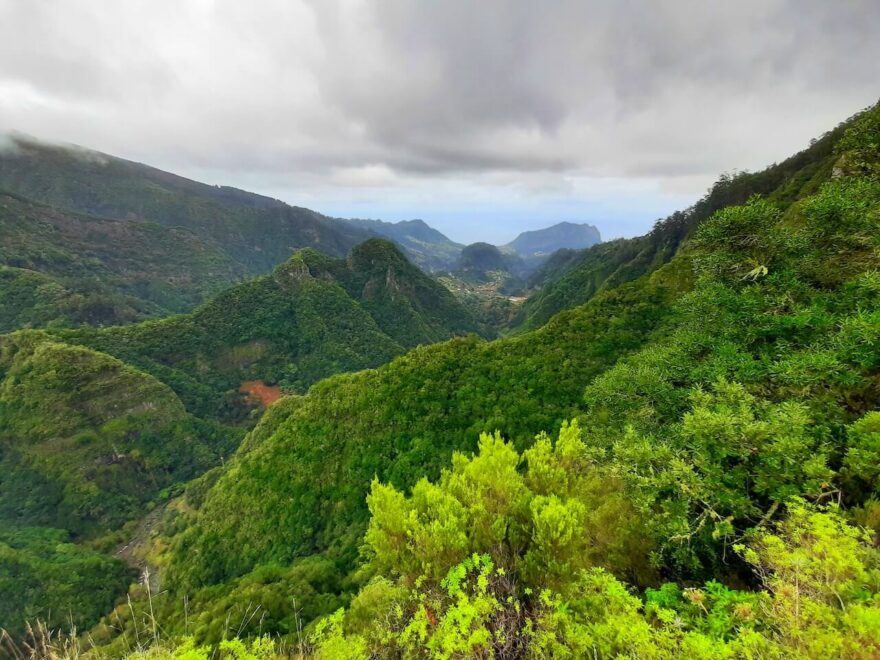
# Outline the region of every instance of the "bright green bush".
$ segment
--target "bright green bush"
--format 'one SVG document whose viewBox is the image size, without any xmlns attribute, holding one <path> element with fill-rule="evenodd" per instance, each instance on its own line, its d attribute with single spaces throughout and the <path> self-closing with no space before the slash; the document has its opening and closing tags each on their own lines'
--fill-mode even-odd
<svg viewBox="0 0 880 660">
<path fill-rule="evenodd" d="M 422 480 L 408 497 L 376 481 L 368 501 L 372 516 L 365 540 L 368 553 L 367 570 L 375 575 L 348 607 L 317 623 L 311 637 L 318 658 L 524 656 L 529 657 L 868 658 L 880 651 L 880 554 L 863 532 L 847 524 L 837 509 L 810 506 L 800 499 L 789 500 L 786 516 L 775 529 L 756 529 L 746 545 L 735 546 L 761 577 L 761 591 L 738 591 L 713 580 L 698 588 L 668 584 L 647 591 L 643 600 L 599 564 L 609 562 L 584 515 L 602 497 L 591 487 L 589 473 L 601 471 L 575 425 L 563 427 L 555 444 L 544 436 L 521 456 L 496 436 L 482 436 L 479 453 L 471 458 L 458 454 L 436 484 Z"/>
</svg>

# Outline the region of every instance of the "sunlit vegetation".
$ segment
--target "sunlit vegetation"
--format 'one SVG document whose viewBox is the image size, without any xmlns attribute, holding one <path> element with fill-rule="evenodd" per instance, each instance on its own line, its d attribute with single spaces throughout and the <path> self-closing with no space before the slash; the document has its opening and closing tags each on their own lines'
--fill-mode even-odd
<svg viewBox="0 0 880 660">
<path fill-rule="evenodd" d="M 777 525 L 756 527 L 745 544 L 733 544 L 730 559 L 741 558 L 758 577 L 755 590 L 733 589 L 716 580 L 684 587 L 670 581 L 646 590 L 641 598 L 614 575 L 642 573 L 645 554 L 643 529 L 651 524 L 628 495 L 616 469 L 608 470 L 595 449 L 583 441 L 577 425 L 565 425 L 555 443 L 543 435 L 521 456 L 498 436 L 483 435 L 477 456 L 456 455 L 437 483 L 418 481 L 410 496 L 374 481 L 368 501 L 372 516 L 365 536 L 366 572 L 373 575 L 347 608 L 319 621 L 310 636 L 318 658 L 421 657 L 669 657 L 712 658 L 871 657 L 880 652 L 880 553 L 865 533 L 847 524 L 836 507 L 816 507 L 797 499 L 789 500 L 786 515 Z"/>
<path fill-rule="evenodd" d="M 606 506 L 610 523 L 577 519 L 582 567 L 595 581 L 569 587 L 606 593 L 618 579 L 640 590 L 701 588 L 714 582 L 745 591 L 771 588 L 770 569 L 759 569 L 745 550 L 796 510 L 793 497 L 819 506 L 838 501 L 845 507 L 835 514 L 863 521 L 876 520 L 873 415 L 880 403 L 874 383 L 878 360 L 876 330 L 877 210 L 880 206 L 880 182 L 859 172 L 830 178 L 811 193 L 782 202 L 772 195 L 722 210 L 701 224 L 670 261 L 650 274 L 602 292 L 580 307 L 558 314 L 540 330 L 490 344 L 469 338 L 418 349 L 378 370 L 325 380 L 291 403 L 249 442 L 204 496 L 193 519 L 178 522 L 181 529 L 168 560 L 169 612 L 177 611 L 173 600 L 246 581 L 269 565 L 289 565 L 307 556 L 323 556 L 339 568 L 339 581 L 328 585 L 327 598 L 346 593 L 346 580 L 363 581 L 364 573 L 352 573 L 369 520 L 365 497 L 374 478 L 416 498 L 420 479 L 437 480 L 455 452 L 473 452 L 480 433 L 498 431 L 520 452 L 532 447 L 534 435 L 577 418 L 596 496 L 581 507 L 599 520 Z M 492 567 L 504 564 L 485 549 L 469 547 L 431 575 L 439 581 L 473 551 L 490 556 Z M 879 120 L 877 109 L 861 117 L 847 135 L 856 141 Z M 640 616 L 638 602 L 625 597 L 619 606 Z M 465 569 L 476 581 L 487 564 Z M 289 614 L 272 625 L 291 630 Z M 550 567 L 540 569 L 552 589 Z"/>
<path fill-rule="evenodd" d="M 388 242 L 370 241 L 343 260 L 301 251 L 269 276 L 234 288 L 191 314 L 119 329 L 16 333 L 3 339 L 0 411 L 16 420 L 1 449 L 79 511 L 94 512 L 83 524 L 105 524 L 107 494 L 95 499 L 89 482 L 59 473 L 56 447 L 75 447 L 66 462 L 92 466 L 100 448 L 126 446 L 132 464 L 187 455 L 173 439 L 197 417 L 232 417 L 218 400 L 244 380 L 260 379 L 298 392 L 271 405 L 231 457 L 212 458 L 224 442 L 201 439 L 210 461 L 169 465 L 165 494 L 128 492 L 128 471 L 112 472 L 122 507 L 172 501 L 158 523 L 149 561 L 162 573 L 161 593 L 140 585 L 90 630 L 96 653 L 143 658 L 271 657 L 278 653 L 323 657 L 872 658 L 880 655 L 880 386 L 880 177 L 880 108 L 874 107 L 823 138 L 806 151 L 764 172 L 724 177 L 698 205 L 659 224 L 649 236 L 559 257 L 543 276 L 544 300 L 524 309 L 525 331 L 491 343 L 472 335 L 414 348 L 467 330 L 466 323 L 432 280 L 401 276 L 408 265 Z M 161 428 L 171 429 L 162 441 L 137 444 Z M 40 526 L 60 526 L 37 506 Z M 37 552 L 19 543 L 9 557 Z M 332 372 L 375 367 L 319 380 Z M 48 553 L 40 571 L 59 560 Z"/>
</svg>

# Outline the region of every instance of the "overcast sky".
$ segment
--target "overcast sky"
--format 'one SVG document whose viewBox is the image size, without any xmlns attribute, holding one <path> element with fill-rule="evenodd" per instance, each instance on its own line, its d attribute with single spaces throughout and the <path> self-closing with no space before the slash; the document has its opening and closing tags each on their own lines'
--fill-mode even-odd
<svg viewBox="0 0 880 660">
<path fill-rule="evenodd" d="M 644 233 L 658 217 L 693 203 L 722 171 L 760 168 L 805 147 L 811 139 L 880 97 L 880 0 L 603 1 L 397 0 L 258 0 L 0 0 L 0 130 L 16 130 L 44 139 L 76 143 L 212 183 L 228 184 L 267 194 L 332 215 L 393 220 L 422 217 L 455 240 L 505 243 L 521 231 L 563 220 L 595 223 L 606 237 Z"/>
</svg>

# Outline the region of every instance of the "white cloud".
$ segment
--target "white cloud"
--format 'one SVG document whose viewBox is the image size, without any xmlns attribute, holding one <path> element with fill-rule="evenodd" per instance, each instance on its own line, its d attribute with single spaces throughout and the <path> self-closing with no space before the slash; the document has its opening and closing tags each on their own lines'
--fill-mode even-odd
<svg viewBox="0 0 880 660">
<path fill-rule="evenodd" d="M 697 197 L 722 170 L 757 168 L 784 157 L 880 95 L 880 4 L 873 0 L 742 0 L 738 3 L 565 1 L 499 0 L 429 2 L 338 0 L 238 2 L 234 0 L 136 0 L 108 3 L 101 0 L 0 0 L 0 129 L 23 131 L 45 139 L 74 142 L 184 173 L 266 192 L 281 191 L 292 203 L 313 203 L 321 210 L 367 210 L 376 217 L 411 210 L 416 203 L 482 211 L 489 225 L 539 203 L 546 209 L 606 209 L 608 219 L 639 212 L 651 202 L 660 211 L 685 196 Z M 630 225 L 648 229 L 655 213 Z M 630 205 L 624 190 L 646 202 Z M 606 181 L 622 182 L 609 193 Z"/>
</svg>

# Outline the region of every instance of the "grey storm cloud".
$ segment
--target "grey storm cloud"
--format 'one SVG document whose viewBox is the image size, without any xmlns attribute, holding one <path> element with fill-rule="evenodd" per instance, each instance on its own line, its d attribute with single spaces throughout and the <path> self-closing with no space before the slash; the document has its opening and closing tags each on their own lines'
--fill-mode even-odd
<svg viewBox="0 0 880 660">
<path fill-rule="evenodd" d="M 708 180 L 727 169 L 758 167 L 804 146 L 808 139 L 880 97 L 880 3 L 875 0 L 802 0 L 677 1 L 445 0 L 441 2 L 335 0 L 241 2 L 237 0 L 0 0 L 0 130 L 20 130 L 43 138 L 73 142 L 183 170 L 210 170 L 233 180 L 263 172 L 268 180 L 320 186 L 389 185 L 396 179 L 466 178 L 477 182 L 503 173 L 510 184 L 533 179 L 534 175 Z"/>
<path fill-rule="evenodd" d="M 760 0 L 731 3 L 697 1 L 659 2 L 516 2 L 502 1 L 417 3 L 393 0 L 364 6 L 351 14 L 315 1 L 319 29 L 325 42 L 338 45 L 338 52 L 322 61 L 319 78 L 323 96 L 388 152 L 390 163 L 450 170 L 493 167 L 562 169 L 583 167 L 597 174 L 689 174 L 738 159 L 723 143 L 762 142 L 773 124 L 786 124 L 792 132 L 848 108 L 853 111 L 880 92 L 880 4 L 874 0 L 833 2 Z M 712 163 L 699 146 L 711 147 L 717 155 Z"/>
</svg>

